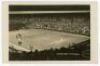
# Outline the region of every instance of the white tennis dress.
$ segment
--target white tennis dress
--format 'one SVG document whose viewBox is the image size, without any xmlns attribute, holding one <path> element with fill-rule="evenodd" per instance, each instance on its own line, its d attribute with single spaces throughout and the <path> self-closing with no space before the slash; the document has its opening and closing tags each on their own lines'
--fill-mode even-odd
<svg viewBox="0 0 100 66">
<path fill-rule="evenodd" d="M 17 34 L 16 36 L 18 43 L 18 45 L 22 45 L 22 39 L 20 38 L 22 38 L 21 35 L 22 34 Z"/>
</svg>

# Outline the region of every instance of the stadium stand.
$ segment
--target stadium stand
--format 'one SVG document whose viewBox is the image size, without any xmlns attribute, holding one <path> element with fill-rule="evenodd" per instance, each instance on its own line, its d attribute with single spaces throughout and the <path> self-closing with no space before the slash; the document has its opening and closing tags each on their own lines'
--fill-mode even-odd
<svg viewBox="0 0 100 66">
<path fill-rule="evenodd" d="M 9 20 L 10 24 L 9 22 L 10 26 L 10 30 L 13 30 L 22 29 L 23 27 L 28 29 L 30 28 L 41 29 L 45 29 L 54 30 L 66 32 L 81 34 L 88 35 L 89 37 L 90 33 L 90 18 L 89 14 L 91 13 L 53 13 L 45 14 L 41 13 L 43 14 L 10 14 L 10 20 L 9 18 L 10 22 Z"/>
</svg>

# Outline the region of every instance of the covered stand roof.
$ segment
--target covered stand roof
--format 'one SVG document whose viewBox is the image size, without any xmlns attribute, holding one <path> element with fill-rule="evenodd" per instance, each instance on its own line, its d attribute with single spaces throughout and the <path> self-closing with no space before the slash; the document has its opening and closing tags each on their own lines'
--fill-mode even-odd
<svg viewBox="0 0 100 66">
<path fill-rule="evenodd" d="M 9 5 L 9 14 L 31 14 L 44 13 L 89 13 L 90 11 L 90 6 L 88 5 Z"/>
</svg>

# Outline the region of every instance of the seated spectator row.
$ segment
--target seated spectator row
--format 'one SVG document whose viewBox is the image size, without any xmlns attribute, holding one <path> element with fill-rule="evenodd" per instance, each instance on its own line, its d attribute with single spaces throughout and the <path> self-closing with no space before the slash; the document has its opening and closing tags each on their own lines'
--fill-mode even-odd
<svg viewBox="0 0 100 66">
<path fill-rule="evenodd" d="M 15 14 L 17 15 L 13 14 L 8 15 L 10 16 L 9 21 L 10 22 L 9 25 L 10 30 L 15 30 L 23 28 L 27 28 L 27 29 L 31 28 L 40 29 L 45 29 L 54 30 L 66 32 L 75 33 L 87 35 L 89 36 L 90 34 L 90 18 L 89 13 L 85 13 L 81 14 L 80 13 L 76 14 L 24 14 L 26 15 L 22 14 Z"/>
</svg>

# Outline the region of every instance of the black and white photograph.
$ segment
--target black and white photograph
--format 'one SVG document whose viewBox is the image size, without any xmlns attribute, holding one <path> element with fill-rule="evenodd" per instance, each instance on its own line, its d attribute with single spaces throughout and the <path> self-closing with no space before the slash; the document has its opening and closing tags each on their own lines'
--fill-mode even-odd
<svg viewBox="0 0 100 66">
<path fill-rule="evenodd" d="M 14 61 L 19 60 L 17 61 L 28 60 L 26 61 L 31 60 L 67 60 L 90 60 L 90 28 L 90 5 L 9 5 L 9 59 L 10 61 Z"/>
<path fill-rule="evenodd" d="M 32 62 L 36 62 L 40 63 L 45 62 L 52 62 L 77 63 L 97 63 L 97 42 L 96 36 L 97 38 L 96 25 L 96 7 L 96 3 L 88 3 L 76 2 L 74 5 L 74 1 L 71 5 L 71 2 L 67 3 L 61 2 L 63 3 L 57 2 L 59 3 L 53 2 L 43 2 L 33 2 L 35 3 L 27 2 L 14 2 L 8 3 L 10 2 L 5 2 L 3 8 L 3 21 L 5 24 L 3 23 L 3 28 L 5 28 L 3 31 L 3 53 L 4 57 L 3 58 L 4 62 L 15 62 L 23 63 Z"/>
</svg>

